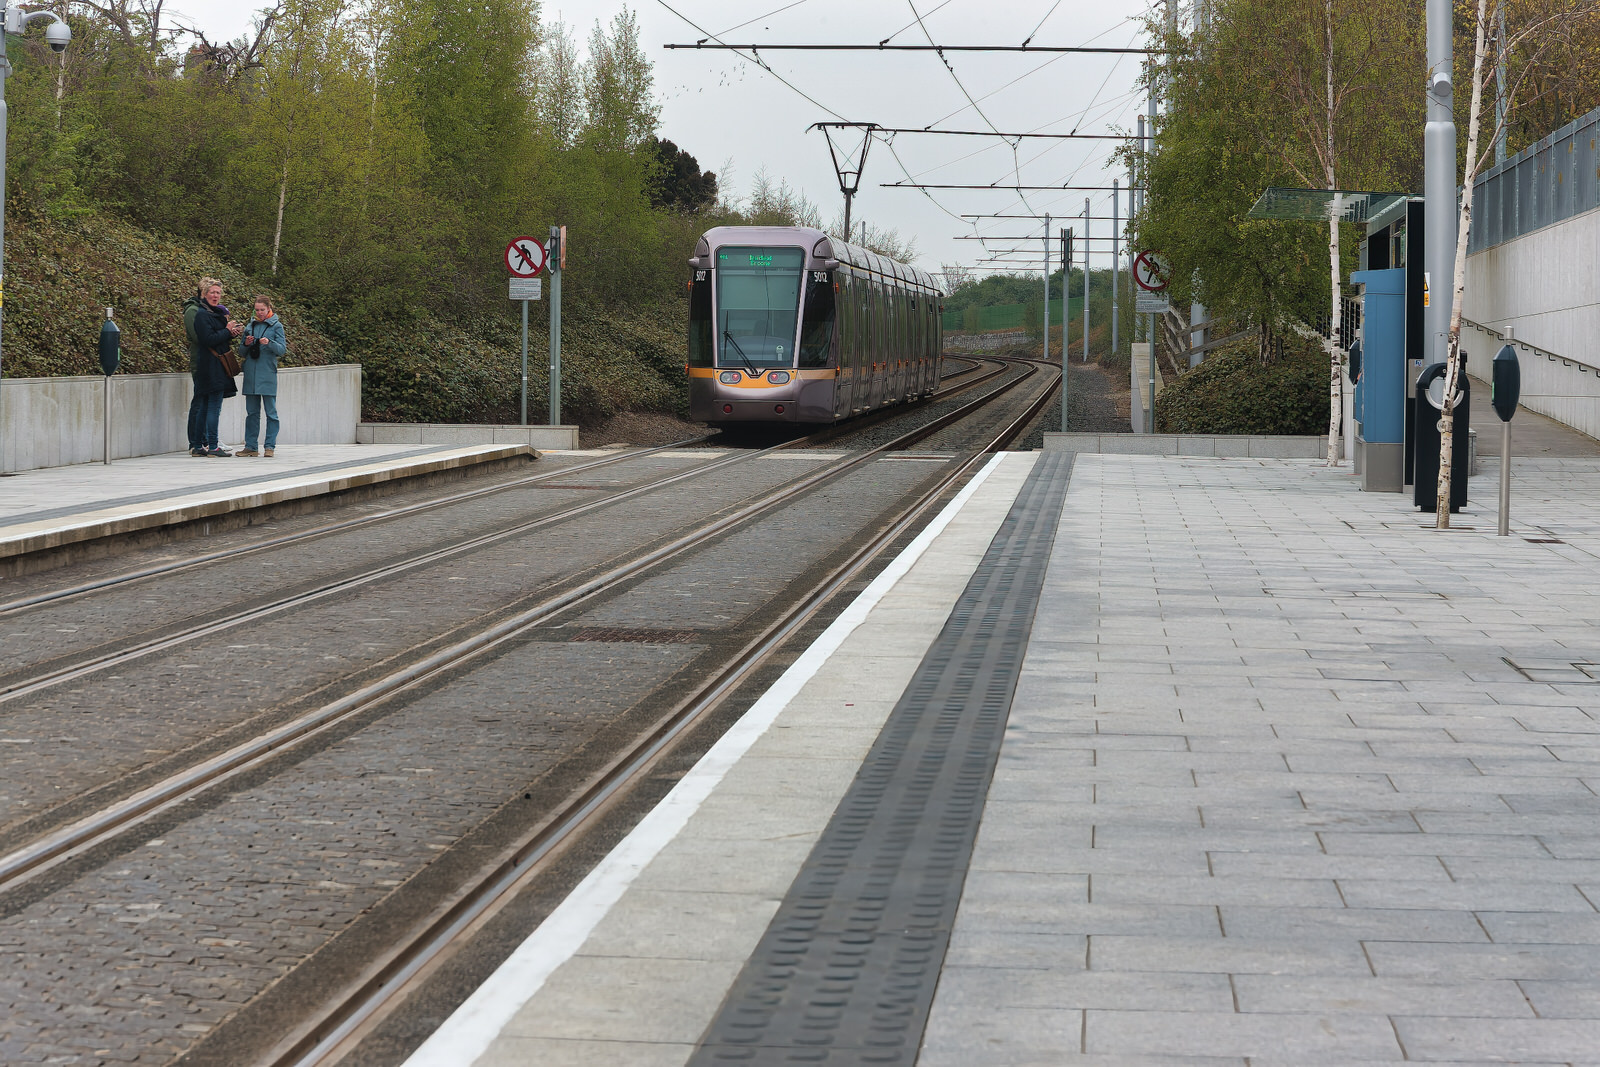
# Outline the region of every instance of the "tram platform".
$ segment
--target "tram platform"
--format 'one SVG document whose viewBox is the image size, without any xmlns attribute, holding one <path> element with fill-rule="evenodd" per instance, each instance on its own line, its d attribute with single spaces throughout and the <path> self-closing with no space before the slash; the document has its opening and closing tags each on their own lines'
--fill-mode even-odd
<svg viewBox="0 0 1600 1067">
<path fill-rule="evenodd" d="M 411 1059 L 409 1065 L 820 1063 L 1033 1064 L 1585 1063 L 1600 1058 L 1600 616 L 1592 575 L 1600 549 L 1600 458 L 1542 456 L 1515 460 L 1512 537 L 1495 537 L 1495 463 L 1488 461 L 1452 531 L 1437 531 L 1399 496 L 1361 493 L 1349 471 L 1300 460 L 1016 453 L 997 457 Z"/>
<path fill-rule="evenodd" d="M 270 458 L 198 458 L 179 453 L 116 460 L 110 464 L 82 464 L 25 471 L 0 478 L 0 572 L 14 573 L 21 560 L 52 556 L 52 564 L 69 561 L 74 550 L 119 540 L 126 544 L 176 527 L 209 522 L 215 531 L 265 509 L 307 507 L 315 498 L 387 487 L 474 470 L 483 471 L 536 458 L 538 453 L 526 445 L 424 446 L 412 444 L 291 445 Z"/>
</svg>

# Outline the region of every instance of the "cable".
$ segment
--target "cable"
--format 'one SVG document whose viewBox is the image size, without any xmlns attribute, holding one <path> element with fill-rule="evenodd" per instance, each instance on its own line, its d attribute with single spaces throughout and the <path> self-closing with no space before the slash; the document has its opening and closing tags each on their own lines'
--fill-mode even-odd
<svg viewBox="0 0 1600 1067">
<path fill-rule="evenodd" d="M 1056 3 L 1052 5 L 1045 15 L 1023 41 L 1024 47 L 1031 41 L 1038 31 L 1060 5 L 1063 0 L 1056 0 Z"/>
<path fill-rule="evenodd" d="M 757 17 L 722 31 L 722 35 L 726 35 L 744 27 L 763 20 L 771 16 L 801 5 L 808 0 L 793 0 L 793 1 Z"/>
</svg>

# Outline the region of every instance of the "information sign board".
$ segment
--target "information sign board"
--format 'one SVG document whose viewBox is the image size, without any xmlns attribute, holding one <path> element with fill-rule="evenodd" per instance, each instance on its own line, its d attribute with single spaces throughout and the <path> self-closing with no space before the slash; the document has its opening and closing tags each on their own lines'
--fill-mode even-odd
<svg viewBox="0 0 1600 1067">
<path fill-rule="evenodd" d="M 511 300 L 540 300 L 542 296 L 542 278 L 530 278 L 512 277 L 509 281 L 509 296 Z"/>
</svg>

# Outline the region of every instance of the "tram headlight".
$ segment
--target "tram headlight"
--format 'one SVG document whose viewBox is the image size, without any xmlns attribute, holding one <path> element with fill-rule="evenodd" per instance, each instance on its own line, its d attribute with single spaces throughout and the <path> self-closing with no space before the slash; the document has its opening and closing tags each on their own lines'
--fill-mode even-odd
<svg viewBox="0 0 1600 1067">
<path fill-rule="evenodd" d="M 788 383 L 791 379 L 791 374 L 787 371 L 773 371 L 768 374 L 767 379 L 770 384 L 775 385 L 782 385 Z"/>
<path fill-rule="evenodd" d="M 741 371 L 736 370 L 724 370 L 719 374 L 718 379 L 721 383 L 731 385 L 736 385 L 740 383 L 742 379 Z"/>
</svg>

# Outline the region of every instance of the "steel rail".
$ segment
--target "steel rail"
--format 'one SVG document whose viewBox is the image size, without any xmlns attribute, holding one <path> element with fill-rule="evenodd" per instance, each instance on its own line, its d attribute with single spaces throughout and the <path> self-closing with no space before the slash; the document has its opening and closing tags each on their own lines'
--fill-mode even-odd
<svg viewBox="0 0 1600 1067">
<path fill-rule="evenodd" d="M 753 452 L 741 452 L 671 476 L 587 502 L 504 529 L 419 554 L 253 608 L 204 622 L 110 653 L 82 658 L 76 662 L 0 685 L 1 704 L 324 599 L 548 526 L 564 522 L 643 494 L 771 453 L 825 440 L 899 416 L 906 408 L 884 409 L 885 417 L 866 424 L 851 420 L 825 427 L 810 435 Z M 480 497 L 508 487 L 496 486 L 453 495 L 443 501 L 431 501 L 386 513 L 387 518 Z M 514 483 L 520 485 L 561 477 L 678 445 L 667 445 L 622 457 L 579 466 Z M 935 398 L 944 398 L 973 387 L 1005 372 L 1003 365 L 993 373 L 939 392 Z M 376 517 L 366 517 L 320 528 L 321 533 L 362 524 Z M 213 555 L 218 558 L 259 550 L 262 546 L 250 546 Z M 273 539 L 278 544 L 318 532 Z M 144 578 L 151 572 L 136 572 Z"/>
<path fill-rule="evenodd" d="M 532 485 L 667 450 L 708 441 L 714 434 L 658 446 L 619 453 L 615 456 L 505 483 L 466 491 L 353 519 L 328 524 L 308 530 L 170 563 L 137 570 L 50 592 L 0 603 L 0 615 L 95 592 L 121 585 L 332 534 Z"/>
<path fill-rule="evenodd" d="M 789 481 L 727 515 L 493 625 L 340 698 L 166 778 L 0 857 L 0 892 L 4 892 L 59 863 L 123 833 L 132 826 L 181 803 L 201 791 L 238 775 L 280 752 L 394 696 L 456 668 L 558 614 L 605 591 L 647 569 L 683 553 L 883 453 L 904 447 L 935 431 L 930 423 L 877 447 L 839 459 L 817 471 Z M 969 414 L 1028 379 L 1022 376 L 934 421 L 939 424 L 952 416 Z"/>
<path fill-rule="evenodd" d="M 79 662 L 0 685 L 0 704 L 179 646 L 410 571 L 548 526 L 561 523 L 680 481 L 691 479 L 781 449 L 794 447 L 791 441 L 761 451 L 735 454 L 691 470 L 587 502 L 507 528 L 422 553 L 253 608 L 229 614 L 118 651 L 85 658 Z"/>
<path fill-rule="evenodd" d="M 542 862 L 550 858 L 600 812 L 658 762 L 671 743 L 710 712 L 866 566 L 909 529 L 926 510 L 985 456 L 1002 448 L 1024 430 L 1054 395 L 1054 386 L 991 438 L 986 446 L 958 464 L 908 506 L 880 532 L 824 577 L 812 591 L 771 624 L 663 717 L 630 748 L 593 775 L 575 794 L 450 900 L 443 902 L 408 938 L 371 966 L 317 1018 L 288 1035 L 264 1061 L 264 1067 L 314 1067 L 325 1062 L 388 1005 L 398 1003 L 416 978 L 451 945 L 542 869 Z M 865 458 L 914 443 L 932 431 L 924 426 L 865 454 Z M 1031 377 L 1031 371 L 964 407 L 964 417 Z"/>
</svg>

